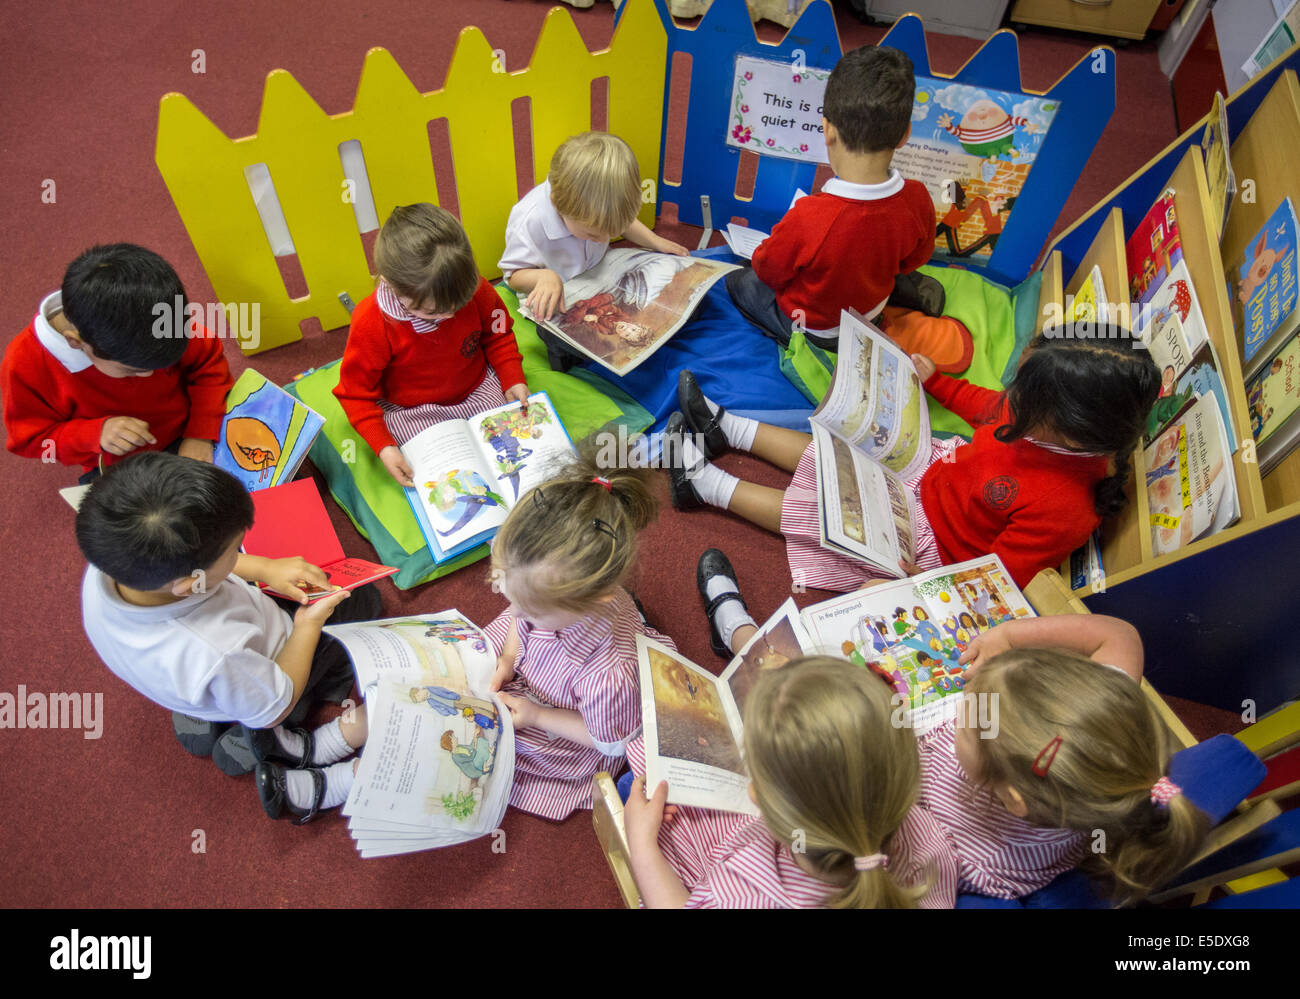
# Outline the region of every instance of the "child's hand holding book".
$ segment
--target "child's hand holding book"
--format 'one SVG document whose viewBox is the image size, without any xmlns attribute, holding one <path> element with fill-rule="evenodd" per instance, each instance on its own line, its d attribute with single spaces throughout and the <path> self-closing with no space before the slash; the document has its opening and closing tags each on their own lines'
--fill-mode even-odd
<svg viewBox="0 0 1300 999">
<path fill-rule="evenodd" d="M 257 559 L 263 565 L 257 566 L 256 581 L 264 583 L 270 588 L 299 603 L 305 604 L 309 601 L 308 593 L 303 590 L 306 585 L 321 590 L 328 590 L 332 588 L 327 575 L 323 570 L 300 557 L 275 559 Z M 331 608 L 339 601 L 323 597 L 318 603 L 328 603 Z"/>
<path fill-rule="evenodd" d="M 403 487 L 414 487 L 413 471 L 410 465 L 398 447 L 391 445 L 380 450 L 379 456 L 388 471 Z"/>
</svg>

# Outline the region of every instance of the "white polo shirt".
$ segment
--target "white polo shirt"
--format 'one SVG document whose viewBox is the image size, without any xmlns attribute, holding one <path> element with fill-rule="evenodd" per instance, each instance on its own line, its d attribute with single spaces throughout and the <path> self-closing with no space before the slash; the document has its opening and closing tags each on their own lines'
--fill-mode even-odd
<svg viewBox="0 0 1300 999">
<path fill-rule="evenodd" d="M 595 241 L 579 238 L 571 233 L 552 203 L 549 180 L 534 188 L 511 209 L 506 228 L 506 245 L 498 265 L 506 278 L 521 269 L 546 268 L 555 271 L 564 282 L 596 265 L 608 249 L 609 241 Z"/>
<path fill-rule="evenodd" d="M 82 592 L 83 620 L 88 638 L 108 668 L 137 691 L 164 708 L 209 721 L 239 721 L 252 728 L 266 728 L 286 710 L 293 698 L 293 683 L 274 661 L 292 631 L 292 617 L 256 588 L 233 574 L 206 592 L 160 606 L 140 607 L 122 599 L 112 579 L 91 565 L 84 576 Z"/>
</svg>

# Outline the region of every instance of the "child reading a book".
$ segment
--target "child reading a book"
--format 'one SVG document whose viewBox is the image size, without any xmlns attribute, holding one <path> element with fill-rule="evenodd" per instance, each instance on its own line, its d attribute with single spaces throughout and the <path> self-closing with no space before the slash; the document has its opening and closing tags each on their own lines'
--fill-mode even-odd
<svg viewBox="0 0 1300 999">
<path fill-rule="evenodd" d="M 1008 622 L 974 640 L 962 659 L 971 665 L 965 691 L 978 700 L 997 699 L 996 729 L 987 731 L 950 722 L 920 737 L 922 801 L 951 835 L 959 866 L 961 890 L 1008 899 L 1030 894 L 1089 857 L 1113 879 L 1118 897 L 1134 901 L 1189 863 L 1208 831 L 1206 818 L 1167 776 L 1172 738 L 1138 683 L 1143 669 L 1142 644 L 1134 628 L 1121 620 L 1098 616 L 1066 615 Z M 1088 846 L 1100 830 L 1105 836 L 1105 851 L 1091 855 Z"/>
<path fill-rule="evenodd" d="M 637 535 L 655 516 L 655 502 L 642 473 L 622 468 L 603 470 L 587 458 L 526 493 L 510 513 L 492 545 L 493 581 L 512 605 L 484 629 L 500 652 L 499 667 L 491 683 L 511 712 L 516 732 L 516 765 L 510 805 L 551 819 L 563 819 L 577 808 L 591 808 L 591 779 L 599 770 L 620 771 L 626 744 L 641 728 L 641 711 L 636 635 L 641 633 L 673 648 L 673 643 L 648 625 L 623 584 L 635 563 Z"/>
<path fill-rule="evenodd" d="M 928 357 L 912 355 L 926 392 L 975 427 L 973 441 L 933 441 L 929 467 L 906 483 L 916 497 L 917 530 L 914 564 L 902 566 L 908 574 L 992 553 L 999 556 L 1017 585 L 1024 587 L 1040 569 L 1058 565 L 1086 540 L 1104 516 L 1122 509 L 1131 457 L 1159 388 L 1159 371 L 1146 351 L 1133 349 L 1131 339 L 1083 339 L 1070 324 L 1039 335 L 1027 347 L 1012 383 L 1001 394 L 936 372 Z M 796 583 L 848 593 L 876 576 L 869 565 L 820 546 L 815 449 L 809 435 L 730 414 L 706 398 L 688 371 L 679 380 L 680 413 L 669 418 L 669 438 L 681 433 L 681 459 L 670 469 L 673 505 L 683 510 L 703 503 L 725 509 L 786 538 L 788 561 Z M 785 491 L 737 479 L 706 460 L 729 447 L 748 451 L 794 474 Z"/>
<path fill-rule="evenodd" d="M 478 274 L 467 235 L 454 215 L 430 203 L 396 207 L 376 238 L 374 257 L 380 279 L 375 292 L 355 307 L 334 393 L 355 429 L 374 450 L 394 478 L 405 487 L 414 485 L 411 466 L 398 448 L 424 429 L 445 420 L 467 418 L 510 401 L 527 402 L 528 391 L 510 317 L 496 290 Z"/>
<path fill-rule="evenodd" d="M 633 873 L 647 908 L 718 907 L 952 908 L 955 898 L 957 867 L 941 826 L 916 802 L 920 770 L 913 731 L 891 723 L 891 691 L 874 674 L 832 657 L 805 657 L 761 673 L 747 697 L 744 712 L 745 760 L 751 780 L 750 796 L 761 812 L 760 818 L 691 807 L 665 807 L 668 785 L 662 782 L 648 801 L 643 776 L 633 782 L 624 813 Z M 639 737 L 629 747 L 629 760 L 638 776 L 645 771 L 644 745 Z"/>
<path fill-rule="evenodd" d="M 612 240 L 622 237 L 645 249 L 682 256 L 688 252 L 684 246 L 655 234 L 635 217 L 642 204 L 641 171 L 631 147 L 622 139 L 609 133 L 592 131 L 569 138 L 557 148 L 551 160 L 547 180 L 530 191 L 510 212 L 506 230 L 506 245 L 498 265 L 511 289 L 526 294 L 525 305 L 543 320 L 564 312 L 563 283 L 598 264 Z M 539 329 L 554 368 L 564 369 L 585 358 L 566 347 L 553 334 Z"/>
<path fill-rule="evenodd" d="M 881 313 L 900 274 L 909 274 L 928 261 L 935 249 L 935 209 L 923 183 L 904 179 L 891 165 L 893 154 L 910 137 L 915 88 L 912 63 L 905 54 L 893 48 L 866 46 L 846 53 L 836 64 L 825 87 L 823 126 L 828 158 L 835 175 L 818 193 L 798 199 L 753 254 L 751 267 L 728 274 L 725 287 L 742 315 L 783 346 L 789 343 L 797 318 L 807 340 L 831 352 L 837 349 L 836 329 L 842 309 L 853 308 L 870 319 Z M 942 286 L 925 277 L 913 295 L 942 302 Z"/>
<path fill-rule="evenodd" d="M 94 247 L 78 256 L 66 269 L 61 289 L 45 297 L 31 323 L 9 344 L 0 367 L 0 385 L 8 450 L 19 455 L 83 467 L 83 484 L 98 475 L 98 470 L 137 450 L 167 450 L 210 463 L 232 381 L 223 352 L 223 341 L 188 319 L 184 288 L 172 267 L 157 254 L 136 245 L 121 243 Z"/>
<path fill-rule="evenodd" d="M 88 490 L 76 518 L 77 542 L 89 563 L 82 586 L 83 621 L 91 643 L 109 670 L 157 704 L 172 711 L 178 738 L 189 752 L 211 756 L 231 776 L 251 771 L 259 761 L 278 760 L 297 765 L 291 773 L 272 765 L 259 774 L 259 792 L 269 813 L 306 815 L 343 802 L 351 783 L 351 764 L 318 769 L 350 757 L 366 736 L 363 708 L 309 732 L 297 727 L 319 701 L 341 702 L 353 689 L 351 663 L 335 641 L 321 636 L 322 625 L 373 616 L 381 609 L 375 589 L 342 590 L 309 604 L 299 584 L 327 585 L 323 571 L 299 558 L 269 560 L 240 554 L 240 545 L 255 513 L 251 497 L 235 478 L 217 467 L 164 453 L 144 453 L 112 467 Z M 248 581 L 262 581 L 304 603 L 291 616 Z M 222 723 L 238 722 L 223 733 Z"/>
</svg>

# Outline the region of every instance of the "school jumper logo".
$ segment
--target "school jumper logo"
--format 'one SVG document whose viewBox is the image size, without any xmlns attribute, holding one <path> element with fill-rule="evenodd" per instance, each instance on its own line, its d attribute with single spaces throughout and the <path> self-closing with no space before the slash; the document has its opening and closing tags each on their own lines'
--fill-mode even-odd
<svg viewBox="0 0 1300 999">
<path fill-rule="evenodd" d="M 999 510 L 1008 508 L 1015 499 L 1018 493 L 1018 482 L 1014 477 L 1007 475 L 1000 475 L 989 480 L 985 483 L 982 494 L 985 502 L 989 507 Z"/>
</svg>

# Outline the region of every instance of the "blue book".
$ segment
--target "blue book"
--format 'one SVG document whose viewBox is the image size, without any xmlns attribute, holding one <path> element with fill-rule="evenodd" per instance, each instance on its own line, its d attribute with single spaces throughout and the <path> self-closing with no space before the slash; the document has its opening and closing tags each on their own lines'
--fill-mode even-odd
<svg viewBox="0 0 1300 999">
<path fill-rule="evenodd" d="M 235 476 L 251 492 L 291 481 L 305 459 L 325 420 L 313 410 L 250 367 L 236 381 L 227 396 L 227 409 L 214 450 L 213 464 Z"/>
<path fill-rule="evenodd" d="M 1243 360 L 1247 366 L 1246 378 L 1254 372 L 1250 362 L 1257 356 L 1266 357 L 1270 352 L 1265 348 L 1284 327 L 1290 327 L 1297 300 L 1297 220 L 1291 200 L 1286 197 L 1248 245 L 1244 255 L 1228 272 L 1234 317 L 1242 342 Z"/>
</svg>

